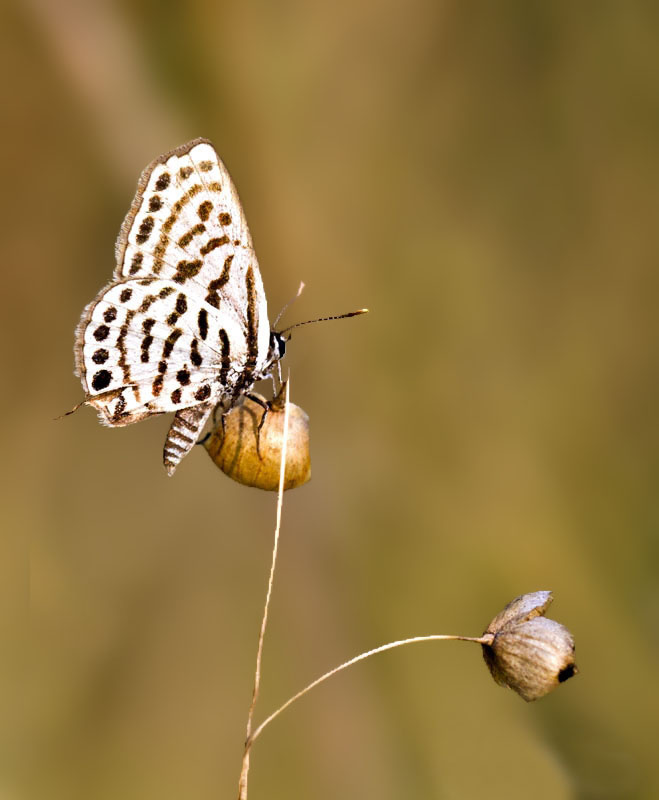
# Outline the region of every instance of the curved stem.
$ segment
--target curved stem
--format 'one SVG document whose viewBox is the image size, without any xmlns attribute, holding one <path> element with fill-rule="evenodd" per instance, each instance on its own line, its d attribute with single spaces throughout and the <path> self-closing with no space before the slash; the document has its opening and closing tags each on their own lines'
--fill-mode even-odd
<svg viewBox="0 0 659 800">
<path fill-rule="evenodd" d="M 258 726 L 252 735 L 248 737 L 246 745 L 246 753 L 267 725 L 271 722 L 293 703 L 318 685 L 337 673 L 358 662 L 374 655 L 397 647 L 419 642 L 446 640 L 456 640 L 473 642 L 481 644 L 492 644 L 493 634 L 485 634 L 481 637 L 470 637 L 455 635 L 444 635 L 436 634 L 430 635 L 413 637 L 388 643 L 363 653 L 343 663 L 319 677 L 289 699 Z"/>
</svg>

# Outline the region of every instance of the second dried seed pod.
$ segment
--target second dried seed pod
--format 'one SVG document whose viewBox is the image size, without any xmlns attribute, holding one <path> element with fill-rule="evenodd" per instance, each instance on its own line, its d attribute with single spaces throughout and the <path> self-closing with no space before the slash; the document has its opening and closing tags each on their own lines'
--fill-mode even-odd
<svg viewBox="0 0 659 800">
<path fill-rule="evenodd" d="M 566 627 L 544 615 L 553 598 L 551 591 L 539 591 L 514 598 L 492 621 L 482 638 L 490 638 L 489 644 L 483 644 L 483 655 L 493 677 L 497 683 L 511 688 L 528 702 L 543 696 L 578 672 L 574 659 L 574 639 Z"/>
</svg>

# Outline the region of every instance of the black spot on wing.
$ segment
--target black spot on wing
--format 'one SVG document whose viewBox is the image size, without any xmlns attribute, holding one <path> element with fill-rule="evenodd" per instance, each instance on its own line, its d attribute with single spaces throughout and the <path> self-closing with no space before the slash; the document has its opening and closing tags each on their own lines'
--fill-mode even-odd
<svg viewBox="0 0 659 800">
<path fill-rule="evenodd" d="M 151 331 L 155 323 L 155 319 L 151 318 L 148 318 L 143 321 L 142 328 L 145 335 L 141 344 L 141 361 L 144 363 L 148 363 L 149 359 L 149 354 L 150 348 L 154 340 Z"/>
<path fill-rule="evenodd" d="M 112 375 L 109 371 L 104 369 L 99 371 L 94 374 L 92 381 L 92 388 L 96 391 L 101 391 L 109 386 L 112 379 Z"/>
<path fill-rule="evenodd" d="M 151 216 L 147 216 L 141 223 L 137 234 L 136 235 L 135 239 L 138 244 L 144 244 L 148 239 L 154 227 L 154 218 Z"/>
<path fill-rule="evenodd" d="M 152 385 L 152 389 L 153 395 L 157 397 L 161 393 L 163 385 L 164 378 L 162 374 L 158 374 L 154 379 Z"/>
<path fill-rule="evenodd" d="M 199 367 L 203 363 L 203 359 L 198 349 L 198 341 L 196 338 L 192 340 L 190 348 L 190 358 L 191 362 L 195 367 Z"/>
<path fill-rule="evenodd" d="M 176 269 L 176 273 L 173 277 L 174 281 L 182 285 L 187 280 L 196 276 L 200 271 L 203 265 L 201 260 L 198 259 L 191 261 L 182 260 L 178 262 Z"/>
<path fill-rule="evenodd" d="M 259 353 L 258 326 L 259 321 L 256 303 L 256 282 L 254 278 L 254 271 L 250 265 L 245 274 L 245 287 L 247 291 L 247 357 L 242 371 L 234 387 L 234 394 L 239 394 L 247 390 L 254 382 L 254 372 Z"/>
<path fill-rule="evenodd" d="M 256 297 L 256 289 L 254 276 L 252 267 L 250 266 L 247 271 L 246 276 L 247 302 L 247 365 L 253 368 L 256 363 L 258 355 L 258 319 Z"/>
<path fill-rule="evenodd" d="M 230 343 L 228 335 L 225 329 L 220 329 L 219 334 L 221 349 L 221 367 L 219 375 L 219 380 L 224 386 L 227 383 L 229 371 L 231 367 L 231 362 Z"/>
<path fill-rule="evenodd" d="M 149 359 L 149 354 L 150 348 L 154 340 L 152 335 L 148 334 L 142 339 L 141 346 L 141 362 L 148 363 Z"/>
<path fill-rule="evenodd" d="M 245 278 L 247 295 L 247 329 L 246 334 L 247 356 L 243 370 L 236 384 L 234 391 L 238 392 L 245 391 L 253 382 L 255 369 L 258 357 L 258 318 L 255 280 L 252 265 L 247 270 Z"/>
<path fill-rule="evenodd" d="M 205 299 L 206 302 L 219 310 L 220 304 L 220 300 L 218 290 L 228 282 L 230 278 L 231 265 L 234 257 L 233 253 L 225 259 L 221 276 L 209 282 L 208 289 L 208 293 Z"/>
<path fill-rule="evenodd" d="M 103 364 L 107 361 L 109 357 L 109 353 L 107 349 L 103 348 L 96 350 L 92 356 L 92 361 L 97 365 Z"/>
<path fill-rule="evenodd" d="M 136 274 L 140 269 L 142 265 L 143 261 L 143 256 L 142 252 L 138 251 L 134 255 L 132 259 L 131 264 L 129 271 L 129 274 L 132 275 Z"/>
<path fill-rule="evenodd" d="M 135 313 L 134 311 L 128 311 L 124 323 L 121 327 L 119 335 L 116 343 L 119 353 L 118 365 L 122 368 L 125 383 L 130 383 L 131 379 L 131 374 L 130 365 L 127 357 L 127 353 L 125 341 L 127 336 L 128 330 Z"/>
<path fill-rule="evenodd" d="M 194 226 L 188 231 L 180 237 L 178 241 L 178 245 L 182 248 L 184 248 L 192 242 L 193 238 L 206 230 L 206 226 L 201 223 L 199 223 Z M 203 253 L 203 247 L 202 249 L 202 255 Z"/>
<path fill-rule="evenodd" d="M 115 409 L 112 417 L 114 421 L 119 421 L 123 415 L 123 413 L 126 407 L 126 400 L 122 393 L 118 398 L 116 402 Z"/>
<path fill-rule="evenodd" d="M 156 182 L 154 187 L 156 191 L 163 191 L 168 188 L 171 180 L 170 174 L 166 172 L 161 173 Z"/>
<path fill-rule="evenodd" d="M 203 257 L 213 250 L 224 245 L 229 243 L 230 241 L 229 237 L 225 236 L 220 237 L 212 238 L 204 245 L 200 249 L 200 253 Z"/>
<path fill-rule="evenodd" d="M 208 316 L 207 312 L 205 308 L 201 308 L 198 315 L 198 325 L 200 337 L 204 340 L 206 339 L 208 332 Z"/>
<path fill-rule="evenodd" d="M 163 257 L 166 251 L 169 238 L 166 233 L 161 233 L 160 239 L 153 251 L 153 260 L 152 269 L 154 273 L 158 274 L 162 269 L 163 263 Z"/>
<path fill-rule="evenodd" d="M 162 357 L 166 359 L 170 356 L 176 342 L 184 332 L 180 329 L 176 327 L 169 335 L 164 343 Z"/>
<path fill-rule="evenodd" d="M 197 212 L 200 219 L 204 222 L 208 220 L 213 207 L 212 201 L 206 200 L 199 205 Z"/>
<path fill-rule="evenodd" d="M 139 308 L 139 313 L 145 313 L 156 300 L 156 296 L 151 294 L 147 294 L 144 298 Z"/>
</svg>

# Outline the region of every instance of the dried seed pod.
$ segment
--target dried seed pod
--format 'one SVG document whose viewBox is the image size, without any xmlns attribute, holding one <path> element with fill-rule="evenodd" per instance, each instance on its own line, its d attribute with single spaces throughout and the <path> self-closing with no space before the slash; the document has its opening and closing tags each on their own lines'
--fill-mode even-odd
<svg viewBox="0 0 659 800">
<path fill-rule="evenodd" d="M 246 485 L 270 491 L 278 491 L 284 427 L 283 389 L 279 396 L 268 405 L 264 399 L 263 406 L 248 397 L 238 406 L 231 409 L 218 424 L 204 444 L 215 464 L 230 478 Z M 309 420 L 307 414 L 298 406 L 289 402 L 289 420 L 284 489 L 296 488 L 307 482 L 311 476 L 309 445 Z M 269 406 L 266 413 L 264 405 Z"/>
<path fill-rule="evenodd" d="M 516 597 L 491 622 L 484 634 L 484 638 L 491 637 L 491 641 L 483 646 L 483 654 L 494 680 L 501 685 L 510 687 L 528 702 L 543 696 L 577 673 L 577 668 L 574 659 L 574 639 L 566 627 L 543 616 L 553 598 L 550 591 L 540 591 Z"/>
</svg>

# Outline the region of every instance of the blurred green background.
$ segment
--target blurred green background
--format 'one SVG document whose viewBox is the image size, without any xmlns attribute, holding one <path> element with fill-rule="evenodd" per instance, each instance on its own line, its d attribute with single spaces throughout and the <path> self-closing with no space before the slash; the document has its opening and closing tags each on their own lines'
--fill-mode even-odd
<svg viewBox="0 0 659 800">
<path fill-rule="evenodd" d="M 48 799 L 235 798 L 275 516 L 275 497 L 231 483 L 198 447 L 170 480 L 161 465 L 166 417 L 116 431 L 101 427 L 91 408 L 53 422 L 82 397 L 72 370 L 73 331 L 83 307 L 112 276 L 114 242 L 142 168 L 157 155 L 195 136 L 211 137 L 234 177 L 246 209 L 273 316 L 304 279 L 308 287 L 287 318 L 291 321 L 369 306 L 369 317 L 297 330 L 288 352 L 293 398 L 311 416 L 313 480 L 287 496 L 257 721 L 317 675 L 358 652 L 392 639 L 431 632 L 478 635 L 506 602 L 522 592 L 552 588 L 556 598 L 550 613 L 575 633 L 580 676 L 531 706 L 492 683 L 475 646 L 453 643 L 415 645 L 362 663 L 309 695 L 269 728 L 253 749 L 249 798 L 269 798 L 649 798 L 659 796 L 658 730 L 659 322 L 659 9 L 644 2 L 475 2 L 407 0 L 193 2 L 24 0 L 3 9 L 2 214 L 4 414 L 3 585 L 30 606 L 31 656 L 25 662 L 26 628 L 6 602 L 6 686 L 1 797 L 13 800 L 25 792 Z"/>
</svg>

